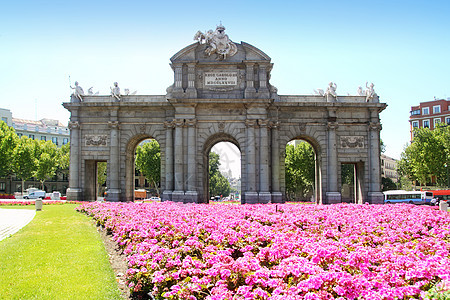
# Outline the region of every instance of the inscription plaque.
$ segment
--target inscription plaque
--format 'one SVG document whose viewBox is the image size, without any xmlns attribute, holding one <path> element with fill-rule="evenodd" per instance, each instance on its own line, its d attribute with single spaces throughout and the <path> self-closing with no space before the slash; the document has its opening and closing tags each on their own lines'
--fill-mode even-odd
<svg viewBox="0 0 450 300">
<path fill-rule="evenodd" d="M 230 72 L 223 71 L 225 72 L 208 72 L 204 73 L 204 82 L 205 86 L 233 86 L 237 85 L 237 80 L 238 76 L 237 72 L 233 71 L 228 71 Z"/>
</svg>

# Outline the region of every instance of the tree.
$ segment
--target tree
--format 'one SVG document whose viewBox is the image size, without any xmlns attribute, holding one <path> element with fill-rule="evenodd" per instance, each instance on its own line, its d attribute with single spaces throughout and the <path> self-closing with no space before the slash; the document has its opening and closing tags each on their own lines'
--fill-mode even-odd
<svg viewBox="0 0 450 300">
<path fill-rule="evenodd" d="M 57 168 L 57 172 L 59 172 L 66 175 L 67 176 L 69 172 L 70 158 L 70 143 L 66 143 L 68 144 L 61 146 L 58 151 L 59 161 L 58 167 Z"/>
<path fill-rule="evenodd" d="M 220 155 L 214 152 L 210 152 L 209 157 L 209 189 L 210 197 L 218 195 L 225 197 L 229 196 L 231 189 L 230 184 L 226 178 L 222 175 L 219 169 L 220 165 Z"/>
<path fill-rule="evenodd" d="M 98 162 L 97 165 L 97 190 L 99 195 L 97 196 L 102 196 L 103 194 L 102 186 L 106 183 L 107 175 L 107 162 Z"/>
<path fill-rule="evenodd" d="M 285 167 L 286 181 L 286 191 L 288 198 L 293 200 L 297 197 L 305 198 L 309 193 L 313 192 L 314 184 L 315 166 L 314 151 L 311 145 L 306 142 L 302 142 L 295 146 L 289 143 L 286 147 Z"/>
<path fill-rule="evenodd" d="M 135 163 L 136 167 L 147 179 L 153 186 L 156 190 L 159 197 L 160 172 L 161 172 L 160 144 L 155 140 L 151 140 L 138 146 L 136 150 L 136 156 Z"/>
<path fill-rule="evenodd" d="M 19 177 L 22 181 L 22 195 L 24 191 L 24 182 L 28 179 L 32 177 L 36 169 L 37 165 L 35 153 L 35 144 L 32 140 L 25 136 L 22 136 L 18 141 L 13 153 L 12 166 L 13 164 L 13 170 L 17 177 Z"/>
<path fill-rule="evenodd" d="M 41 185 L 41 189 L 44 190 L 44 182 L 54 176 L 56 172 L 57 168 L 60 163 L 60 158 L 59 151 L 57 147 L 53 142 L 49 141 L 35 141 L 36 168 L 34 173 L 34 177 L 40 181 Z"/>
<path fill-rule="evenodd" d="M 385 191 L 392 190 L 396 190 L 397 188 L 397 187 L 394 181 L 390 178 L 386 177 L 383 177 L 381 178 L 382 182 L 382 190 Z"/>
<path fill-rule="evenodd" d="M 13 171 L 12 161 L 14 150 L 18 142 L 18 137 L 15 133 L 15 130 L 7 125 L 4 121 L 0 121 L 0 178 L 6 177 L 6 176 L 10 175 Z"/>
<path fill-rule="evenodd" d="M 398 165 L 398 172 L 400 176 L 406 176 L 413 181 L 419 181 L 421 185 L 427 185 L 435 180 L 437 184 L 442 186 L 446 184 L 448 179 L 447 173 L 446 162 L 450 161 L 450 152 L 448 140 L 450 136 L 450 127 L 437 127 L 434 131 L 427 128 L 415 129 L 413 133 L 414 138 L 411 144 L 405 147 Z"/>
</svg>

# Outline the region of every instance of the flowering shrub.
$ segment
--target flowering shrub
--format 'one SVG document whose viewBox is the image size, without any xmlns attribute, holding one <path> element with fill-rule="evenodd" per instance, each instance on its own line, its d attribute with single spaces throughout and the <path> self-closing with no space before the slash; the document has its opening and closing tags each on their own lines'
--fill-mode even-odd
<svg viewBox="0 0 450 300">
<path fill-rule="evenodd" d="M 150 293 L 157 299 L 304 299 L 415 299 L 427 297 L 425 292 L 449 286 L 450 281 L 450 214 L 429 207 L 404 204 L 392 205 L 355 205 L 343 204 L 323 206 L 319 205 L 185 205 L 166 202 L 137 204 L 91 202 L 79 206 L 77 210 L 88 214 L 113 234 L 113 238 L 121 247 L 128 260 L 127 284 L 134 293 Z"/>
<path fill-rule="evenodd" d="M 15 200 L 13 201 L 0 201 L 0 206 L 4 205 L 5 206 L 9 206 L 14 205 L 18 206 L 35 205 L 35 201 L 33 200 Z M 43 200 L 43 204 L 46 205 L 52 205 L 71 204 L 80 204 L 84 202 L 80 201 L 76 201 L 56 200 Z"/>
<path fill-rule="evenodd" d="M 14 195 L 8 194 L 4 194 L 0 193 L 0 199 L 15 199 Z"/>
</svg>

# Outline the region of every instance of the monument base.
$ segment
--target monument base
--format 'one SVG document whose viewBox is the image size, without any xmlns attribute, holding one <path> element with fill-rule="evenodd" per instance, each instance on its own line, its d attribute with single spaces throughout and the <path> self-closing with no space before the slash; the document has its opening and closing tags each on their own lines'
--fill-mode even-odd
<svg viewBox="0 0 450 300">
<path fill-rule="evenodd" d="M 368 202 L 371 204 L 383 204 L 384 202 L 384 194 L 381 192 L 369 192 L 368 195 Z"/>
<path fill-rule="evenodd" d="M 120 189 L 110 189 L 107 191 L 107 195 L 105 199 L 107 201 L 114 202 L 118 202 L 120 201 L 120 197 L 121 191 Z"/>
<path fill-rule="evenodd" d="M 259 203 L 266 204 L 271 202 L 272 196 L 270 192 L 260 192 L 259 195 Z"/>
<path fill-rule="evenodd" d="M 70 201 L 81 201 L 84 199 L 81 199 L 82 195 L 82 189 L 80 188 L 68 188 L 66 191 L 66 199 Z"/>
<path fill-rule="evenodd" d="M 183 203 L 185 198 L 185 194 L 184 191 L 173 191 L 172 194 L 172 201 L 175 202 L 179 202 Z"/>
<path fill-rule="evenodd" d="M 161 200 L 164 201 L 172 201 L 172 191 L 166 191 L 166 190 L 162 193 L 161 198 Z"/>
<path fill-rule="evenodd" d="M 327 192 L 326 195 L 326 204 L 330 204 L 341 203 L 342 199 L 341 197 L 341 193 L 339 192 Z"/>
<path fill-rule="evenodd" d="M 198 193 L 195 191 L 186 191 L 186 192 L 184 196 L 184 203 L 198 203 Z"/>
<path fill-rule="evenodd" d="M 245 192 L 245 203 L 248 204 L 257 204 L 259 199 L 258 193 L 256 192 Z"/>
<path fill-rule="evenodd" d="M 274 203 L 284 203 L 282 193 L 280 192 L 272 192 L 271 198 L 271 202 Z"/>
</svg>

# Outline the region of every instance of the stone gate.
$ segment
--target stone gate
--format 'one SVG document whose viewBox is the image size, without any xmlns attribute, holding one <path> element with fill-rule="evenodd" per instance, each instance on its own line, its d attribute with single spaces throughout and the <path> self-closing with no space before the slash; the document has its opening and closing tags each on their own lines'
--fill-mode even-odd
<svg viewBox="0 0 450 300">
<path fill-rule="evenodd" d="M 270 84 L 270 76 L 273 65 L 269 56 L 257 48 L 244 42 L 234 44 L 224 32 L 225 28 L 220 25 L 215 31 L 199 32 L 195 35 L 197 42 L 182 49 L 171 58 L 171 66 L 174 72 L 174 83 L 167 89 L 167 94 L 158 96 L 121 94 L 117 84 L 111 90 L 111 95 L 85 95 L 76 89 L 69 102 L 62 105 L 71 112 L 69 125 L 71 132 L 71 144 L 68 200 L 96 200 L 96 163 L 103 161 L 108 162 L 107 179 L 109 201 L 132 201 L 134 197 L 134 159 L 136 146 L 146 138 L 157 139 L 161 149 L 161 183 L 162 199 L 180 202 L 209 203 L 208 154 L 215 143 L 226 141 L 235 144 L 241 152 L 241 173 L 242 203 L 284 203 L 285 193 L 285 150 L 287 143 L 294 139 L 304 139 L 313 146 L 315 153 L 315 202 L 325 204 L 341 202 L 341 169 L 343 164 L 355 165 L 355 183 L 354 192 L 357 203 L 382 203 L 380 164 L 380 126 L 379 114 L 386 106 L 373 91 L 373 85 L 353 96 L 341 96 L 336 94 L 336 85 L 331 83 L 325 91 L 319 90 L 316 95 L 278 95 L 277 89 Z"/>
</svg>

